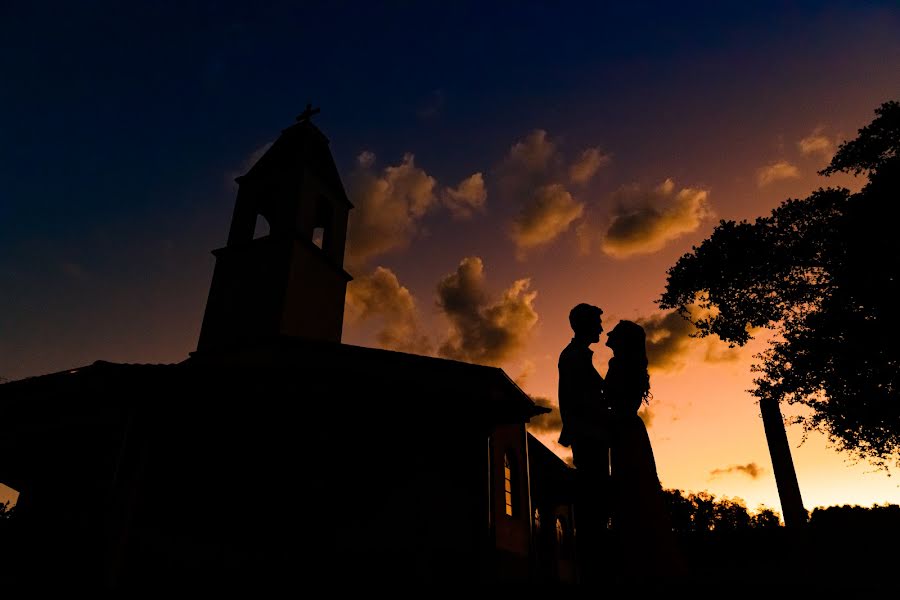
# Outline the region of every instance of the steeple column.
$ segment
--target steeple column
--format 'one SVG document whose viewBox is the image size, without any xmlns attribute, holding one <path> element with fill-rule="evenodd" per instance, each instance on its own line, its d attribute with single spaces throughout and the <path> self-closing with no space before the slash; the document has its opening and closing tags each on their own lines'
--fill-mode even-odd
<svg viewBox="0 0 900 600">
<path fill-rule="evenodd" d="M 197 351 L 233 348 L 283 336 L 340 342 L 346 286 L 352 277 L 342 268 L 349 212 L 352 206 L 345 192 L 325 136 L 309 120 L 318 110 L 308 105 L 296 124 L 284 130 L 272 146 L 245 175 L 237 178 L 239 189 L 226 246 L 214 251 L 216 263 Z M 270 234 L 253 239 L 257 219 L 262 217 L 269 222 Z"/>
</svg>

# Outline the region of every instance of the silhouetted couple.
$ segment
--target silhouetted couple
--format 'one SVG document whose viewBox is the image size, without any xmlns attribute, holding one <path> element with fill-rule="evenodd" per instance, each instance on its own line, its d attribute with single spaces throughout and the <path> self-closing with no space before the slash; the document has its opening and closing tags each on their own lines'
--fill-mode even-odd
<svg viewBox="0 0 900 600">
<path fill-rule="evenodd" d="M 600 307 L 579 303 L 568 315 L 574 336 L 559 358 L 559 404 L 563 425 L 559 443 L 571 447 L 576 471 L 577 492 L 575 517 L 581 582 L 610 582 L 619 577 L 637 574 L 662 577 L 682 573 L 683 568 L 677 551 L 646 427 L 637 413 L 643 403 L 648 403 L 650 395 L 644 329 L 634 322 L 621 320 L 608 335 L 606 344 L 613 351 L 605 381 L 593 366 L 590 345 L 598 342 L 603 328 Z"/>
</svg>

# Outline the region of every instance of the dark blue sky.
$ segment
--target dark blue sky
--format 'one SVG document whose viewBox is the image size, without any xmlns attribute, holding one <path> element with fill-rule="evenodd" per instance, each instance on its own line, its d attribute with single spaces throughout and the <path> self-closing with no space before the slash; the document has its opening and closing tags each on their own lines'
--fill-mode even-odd
<svg viewBox="0 0 900 600">
<path fill-rule="evenodd" d="M 612 112 L 625 106 L 659 110 L 682 94 L 665 80 L 696 76 L 717 89 L 728 86 L 727 76 L 752 79 L 776 61 L 801 59 L 796 50 L 818 53 L 821 45 L 839 44 L 838 27 L 844 36 L 865 35 L 844 18 L 849 10 L 868 28 L 881 9 L 877 4 L 777 3 L 702 3 L 689 9 L 672 3 L 583 3 L 564 7 L 543 3 L 423 3 L 259 2 L 88 2 L 16 3 L 3 9 L 0 106 L 1 174 L 6 182 L 3 223 L 15 223 L 14 231 L 2 230 L 5 242 L 41 230 L 55 236 L 73 228 L 124 213 L 152 218 L 162 209 L 197 202 L 192 187 L 205 176 L 241 162 L 248 151 L 271 139 L 309 100 L 326 107 L 319 121 L 339 146 L 337 159 L 345 163 L 363 146 L 393 156 L 406 152 L 414 139 L 418 154 L 433 153 L 438 173 L 454 165 L 463 172 L 474 145 L 500 152 L 525 121 L 548 127 L 569 122 L 572 111 Z M 725 52 L 732 64 L 709 75 L 710 63 Z M 821 27 L 808 27 L 818 19 L 835 35 L 823 40 Z"/>
</svg>

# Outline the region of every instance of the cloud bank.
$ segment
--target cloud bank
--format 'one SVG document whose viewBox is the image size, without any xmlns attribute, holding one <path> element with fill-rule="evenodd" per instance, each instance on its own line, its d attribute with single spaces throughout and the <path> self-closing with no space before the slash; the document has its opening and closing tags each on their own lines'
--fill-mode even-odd
<svg viewBox="0 0 900 600">
<path fill-rule="evenodd" d="M 581 155 L 569 168 L 569 178 L 573 183 L 580 184 L 584 184 L 591 180 L 600 168 L 610 162 L 611 156 L 602 152 L 597 147 L 584 150 Z"/>
<path fill-rule="evenodd" d="M 441 189 L 436 179 L 415 164 L 415 156 L 410 153 L 404 155 L 400 164 L 386 167 L 380 173 L 375 170 L 376 155 L 369 151 L 364 151 L 357 158 L 357 169 L 350 178 L 350 197 L 355 207 L 350 212 L 346 262 L 350 270 L 359 270 L 377 256 L 404 249 L 421 230 L 421 222 L 426 215 L 443 205 L 457 218 L 467 218 L 484 209 L 487 195 L 481 173 L 476 173 L 463 180 L 455 187 Z"/>
<path fill-rule="evenodd" d="M 758 169 L 756 177 L 758 186 L 761 188 L 782 180 L 796 178 L 800 177 L 799 169 L 794 165 L 786 161 L 778 161 L 765 166 Z"/>
<path fill-rule="evenodd" d="M 568 191 L 560 184 L 552 184 L 538 188 L 530 200 L 522 206 L 521 211 L 512 224 L 511 235 L 518 249 L 522 251 L 549 243 L 567 230 L 571 223 L 583 215 L 584 205 L 576 201 Z"/>
<path fill-rule="evenodd" d="M 602 167 L 610 161 L 609 155 L 594 147 L 583 150 L 577 159 L 569 164 L 558 148 L 558 144 L 550 138 L 545 130 L 537 129 L 528 134 L 524 139 L 514 143 L 499 169 L 499 185 L 502 199 L 518 206 L 518 212 L 509 227 L 509 235 L 516 246 L 518 258 L 524 258 L 527 251 L 553 242 L 570 229 L 584 214 L 585 204 L 575 196 L 569 185 L 585 186 Z"/>
<path fill-rule="evenodd" d="M 558 407 L 552 400 L 546 397 L 536 396 L 532 396 L 532 399 L 537 405 L 551 409 L 551 412 L 547 413 L 531 418 L 527 426 L 528 430 L 534 434 L 542 434 L 550 436 L 558 436 L 562 427 L 562 422 Z"/>
<path fill-rule="evenodd" d="M 618 258 L 651 253 L 661 249 L 666 243 L 698 228 L 704 219 L 710 215 L 707 190 L 686 187 L 676 193 L 674 181 L 667 179 L 651 191 L 636 185 L 622 187 L 613 194 L 614 209 L 612 219 L 602 241 L 601 247 L 605 253 Z"/>
<path fill-rule="evenodd" d="M 467 257 L 461 261 L 455 272 L 444 277 L 437 286 L 437 304 L 450 323 L 447 338 L 438 350 L 440 355 L 452 359 L 481 364 L 496 365 L 512 356 L 523 347 L 538 320 L 538 316 L 533 304 L 538 292 L 529 290 L 530 279 L 519 279 L 503 292 L 499 299 L 491 301 L 486 290 L 483 261 L 478 257 Z"/>
<path fill-rule="evenodd" d="M 369 319 L 382 319 L 383 325 L 375 337 L 382 348 L 418 354 L 430 354 L 431 344 L 421 328 L 415 301 L 409 290 L 400 284 L 395 274 L 389 269 L 378 267 L 373 273 L 353 280 L 348 284 L 345 307 L 345 322 L 350 325 Z"/>
<path fill-rule="evenodd" d="M 755 462 L 751 462 L 744 465 L 734 465 L 724 468 L 720 468 L 710 471 L 710 477 L 713 478 L 734 473 L 746 475 L 753 479 L 757 479 L 766 471 Z"/>
<path fill-rule="evenodd" d="M 484 210 L 487 197 L 487 193 L 482 173 L 477 172 L 459 183 L 455 188 L 447 188 L 442 195 L 444 204 L 455 218 L 460 219 L 470 218 L 476 213 Z"/>
<path fill-rule="evenodd" d="M 701 348 L 703 352 L 702 361 L 710 363 L 717 363 L 735 360 L 741 355 L 741 348 L 730 348 L 723 342 L 713 337 L 699 338 L 691 337 L 696 330 L 692 323 L 682 317 L 677 311 L 673 310 L 638 319 L 635 321 L 644 328 L 646 335 L 646 345 L 649 370 L 657 372 L 671 372 L 679 370 L 686 364 L 688 353 Z"/>
<path fill-rule="evenodd" d="M 835 142 L 823 133 L 824 127 L 820 126 L 807 136 L 798 141 L 797 145 L 802 154 L 806 156 L 818 154 L 827 161 L 830 161 L 835 151 Z"/>
</svg>

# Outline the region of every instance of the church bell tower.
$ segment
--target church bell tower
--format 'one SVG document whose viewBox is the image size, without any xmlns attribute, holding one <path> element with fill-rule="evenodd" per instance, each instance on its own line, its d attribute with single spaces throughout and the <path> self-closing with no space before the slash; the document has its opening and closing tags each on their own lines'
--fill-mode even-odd
<svg viewBox="0 0 900 600">
<path fill-rule="evenodd" d="M 309 119 L 319 111 L 308 105 L 295 124 L 282 131 L 281 135 L 246 174 L 236 179 L 239 189 L 226 246 L 213 251 L 216 263 L 198 343 L 198 352 L 231 349 L 284 336 L 340 343 L 346 287 L 351 277 L 343 268 L 348 215 L 352 205 L 347 197 L 329 148 L 329 141 Z M 269 228 L 269 234 L 254 238 L 259 219 L 264 219 Z"/>
</svg>

